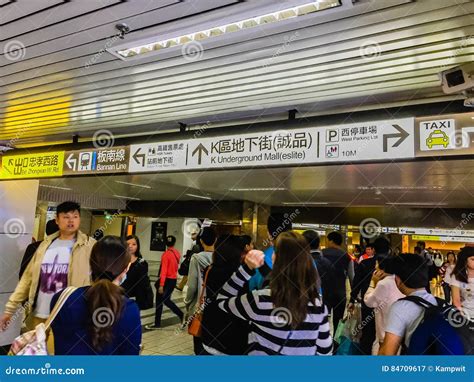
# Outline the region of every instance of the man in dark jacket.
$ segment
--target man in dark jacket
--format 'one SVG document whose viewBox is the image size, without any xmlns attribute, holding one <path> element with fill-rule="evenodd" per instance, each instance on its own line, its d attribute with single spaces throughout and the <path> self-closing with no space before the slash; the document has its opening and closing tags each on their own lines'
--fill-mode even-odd
<svg viewBox="0 0 474 382">
<path fill-rule="evenodd" d="M 349 273 L 349 268 L 351 264 L 351 260 L 347 253 L 342 249 L 343 237 L 339 232 L 332 232 L 327 235 L 328 244 L 327 248 L 323 249 L 322 253 L 323 257 L 329 260 L 334 270 L 333 275 L 329 283 L 326 303 L 328 306 L 329 311 L 333 310 L 332 316 L 334 331 L 337 328 L 339 321 L 343 318 L 346 305 L 346 279 Z"/>
<path fill-rule="evenodd" d="M 366 306 L 364 302 L 364 297 L 369 287 L 372 276 L 375 270 L 376 260 L 375 256 L 376 252 L 373 244 L 366 245 L 365 253 L 360 256 L 359 261 L 355 269 L 355 274 L 351 292 L 350 303 L 348 309 L 351 312 L 354 308 L 354 302 L 361 302 L 361 317 L 364 324 L 362 328 L 362 333 L 360 343 L 360 353 L 363 355 L 371 355 L 372 351 L 372 346 L 375 340 L 375 319 L 374 310 Z"/>
<path fill-rule="evenodd" d="M 317 232 L 312 230 L 308 230 L 302 233 L 307 240 L 310 247 L 310 252 L 313 259 L 315 263 L 318 273 L 320 277 L 320 281 L 321 285 L 319 286 L 322 291 L 323 301 L 325 304 L 327 298 L 330 291 L 331 280 L 333 276 L 334 271 L 331 262 L 327 259 L 322 256 L 322 253 L 319 248 L 320 244 L 320 238 Z"/>
<path fill-rule="evenodd" d="M 36 242 L 29 244 L 25 251 L 24 255 L 21 262 L 19 274 L 19 280 L 21 278 L 28 265 L 33 257 L 36 251 L 42 242 L 43 241 L 36 241 Z M 46 227 L 46 235 L 48 236 L 57 232 L 59 228 L 55 220 L 56 219 L 52 219 L 47 222 Z"/>
</svg>

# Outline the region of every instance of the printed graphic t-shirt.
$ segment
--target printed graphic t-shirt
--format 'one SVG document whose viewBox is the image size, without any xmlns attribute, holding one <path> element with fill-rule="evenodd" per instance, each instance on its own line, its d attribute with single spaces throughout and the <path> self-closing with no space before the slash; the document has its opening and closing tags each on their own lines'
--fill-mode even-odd
<svg viewBox="0 0 474 382">
<path fill-rule="evenodd" d="M 38 295 L 34 315 L 36 317 L 45 319 L 49 316 L 51 300 L 55 293 L 67 287 L 68 272 L 72 250 L 75 240 L 64 240 L 56 239 L 50 245 L 45 254 L 41 267 Z"/>
</svg>

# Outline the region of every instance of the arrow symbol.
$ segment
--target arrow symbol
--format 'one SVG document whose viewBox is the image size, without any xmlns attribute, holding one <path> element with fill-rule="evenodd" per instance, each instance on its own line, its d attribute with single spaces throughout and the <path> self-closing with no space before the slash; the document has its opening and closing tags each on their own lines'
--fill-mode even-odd
<svg viewBox="0 0 474 382">
<path fill-rule="evenodd" d="M 141 150 L 141 148 L 137 148 L 139 149 L 133 154 L 133 158 L 137 164 L 141 164 L 142 167 L 146 166 L 145 165 L 145 154 L 140 154 Z M 142 161 L 139 161 L 139 159 L 142 159 Z"/>
<path fill-rule="evenodd" d="M 392 125 L 398 132 L 399 133 L 389 134 L 384 134 L 383 137 L 383 152 L 387 152 L 388 148 L 388 139 L 393 138 L 399 138 L 397 142 L 396 142 L 390 147 L 398 147 L 409 135 L 410 134 L 401 127 L 398 125 L 394 124 Z"/>
<path fill-rule="evenodd" d="M 209 154 L 208 151 L 205 146 L 201 143 L 200 143 L 192 153 L 192 157 L 193 156 L 197 153 L 198 153 L 198 164 L 201 165 L 202 159 L 202 155 L 203 151 L 207 156 Z"/>
<path fill-rule="evenodd" d="M 66 164 L 70 170 L 71 169 L 72 171 L 76 171 L 77 159 L 75 158 L 73 153 L 71 153 L 68 157 L 66 161 Z"/>
</svg>

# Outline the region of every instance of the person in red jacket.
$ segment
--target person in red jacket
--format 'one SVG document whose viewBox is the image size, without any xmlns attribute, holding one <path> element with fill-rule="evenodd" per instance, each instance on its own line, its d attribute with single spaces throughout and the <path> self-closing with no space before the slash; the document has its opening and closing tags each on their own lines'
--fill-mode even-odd
<svg viewBox="0 0 474 382">
<path fill-rule="evenodd" d="M 177 280 L 177 274 L 181 255 L 180 255 L 179 251 L 174 248 L 176 241 L 176 237 L 169 235 L 166 239 L 167 250 L 163 253 L 159 272 L 158 276 L 158 280 L 155 284 L 157 288 L 156 302 L 155 323 L 154 325 L 147 325 L 145 329 L 159 329 L 161 326 L 161 318 L 163 309 L 163 305 L 165 305 L 182 320 L 184 315 L 177 305 L 171 300 L 172 293 L 176 286 Z"/>
</svg>

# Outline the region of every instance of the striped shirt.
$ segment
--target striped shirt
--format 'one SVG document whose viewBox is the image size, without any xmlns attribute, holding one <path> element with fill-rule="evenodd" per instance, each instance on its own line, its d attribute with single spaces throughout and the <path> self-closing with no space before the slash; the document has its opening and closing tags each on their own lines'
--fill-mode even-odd
<svg viewBox="0 0 474 382">
<path fill-rule="evenodd" d="M 247 266 L 243 264 L 233 275 L 220 291 L 217 300 L 221 309 L 242 319 L 253 322 L 249 336 L 249 343 L 251 347 L 250 355 L 272 355 L 276 354 L 287 355 L 332 355 L 332 341 L 328 319 L 328 311 L 319 299 L 308 305 L 309 313 L 303 323 L 293 330 L 285 322 L 291 323 L 290 311 L 282 308 L 274 308 L 271 298 L 271 289 L 255 290 L 247 294 L 242 294 L 245 283 L 250 279 L 255 271 L 251 271 Z"/>
</svg>

